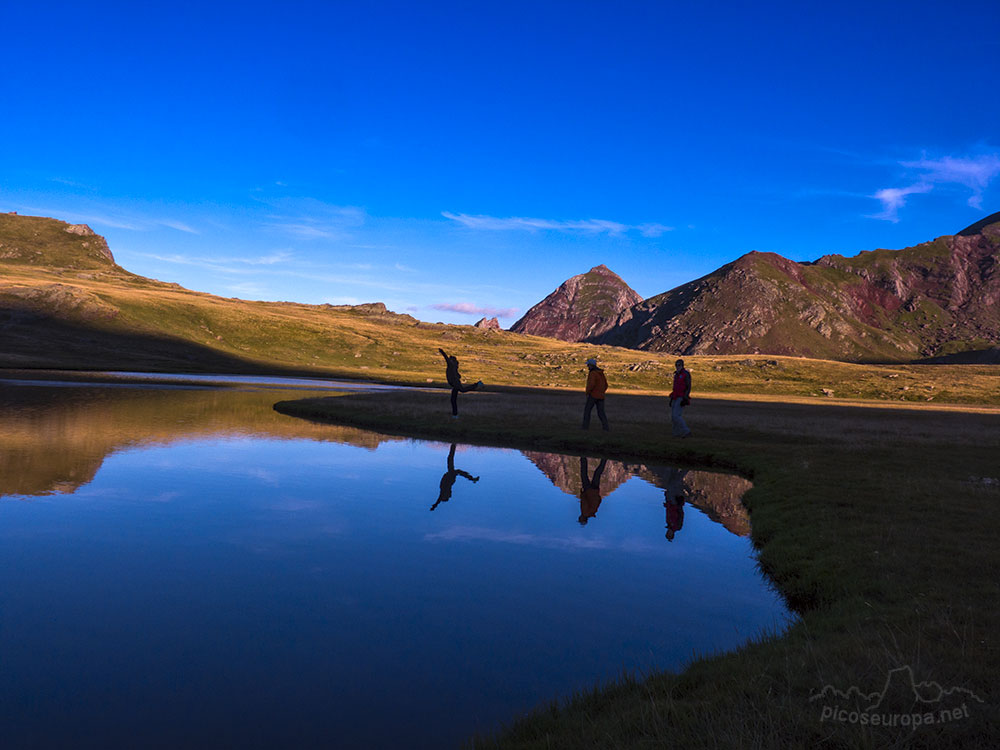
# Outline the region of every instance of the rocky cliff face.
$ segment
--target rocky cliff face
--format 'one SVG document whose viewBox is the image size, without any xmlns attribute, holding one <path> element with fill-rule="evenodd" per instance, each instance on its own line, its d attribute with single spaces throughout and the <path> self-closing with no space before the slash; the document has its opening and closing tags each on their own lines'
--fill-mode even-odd
<svg viewBox="0 0 1000 750">
<path fill-rule="evenodd" d="M 898 251 L 875 250 L 850 258 L 830 254 L 812 263 L 797 263 L 772 253 L 750 253 L 706 276 L 642 302 L 621 313 L 613 326 L 594 339 L 599 343 L 681 354 L 769 353 L 852 360 L 900 360 L 994 347 L 1000 340 L 1000 213 L 959 233 Z"/>
<path fill-rule="evenodd" d="M 514 332 L 549 337 L 572 342 L 590 340 L 600 336 L 610 328 L 621 313 L 641 301 L 641 297 L 616 274 L 602 264 L 583 274 L 572 277 L 530 310 L 510 328 Z"/>
</svg>

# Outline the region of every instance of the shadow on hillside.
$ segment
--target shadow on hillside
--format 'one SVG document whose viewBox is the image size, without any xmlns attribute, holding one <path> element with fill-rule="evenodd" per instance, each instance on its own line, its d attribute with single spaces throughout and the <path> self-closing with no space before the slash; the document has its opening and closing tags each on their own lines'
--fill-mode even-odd
<svg viewBox="0 0 1000 750">
<path fill-rule="evenodd" d="M 961 364 L 984 365 L 993 365 L 1000 364 L 1000 347 L 966 351 L 915 360 L 911 364 L 944 364 L 957 365 Z"/>
<path fill-rule="evenodd" d="M 34 369 L 95 370 L 121 370 L 290 376 L 298 375 L 358 378 L 356 373 L 341 373 L 334 370 L 297 368 L 262 362 L 226 353 L 176 337 L 163 335 L 128 333 L 63 320 L 8 305 L 0 305 L 0 367 Z"/>
</svg>

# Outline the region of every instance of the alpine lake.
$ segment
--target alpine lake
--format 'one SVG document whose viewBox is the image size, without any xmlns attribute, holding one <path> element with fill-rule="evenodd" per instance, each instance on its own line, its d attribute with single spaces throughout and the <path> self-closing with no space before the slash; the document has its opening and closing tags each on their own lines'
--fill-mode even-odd
<svg viewBox="0 0 1000 750">
<path fill-rule="evenodd" d="M 783 630 L 793 617 L 756 565 L 742 496 L 751 484 L 740 476 L 606 459 L 429 442 L 296 419 L 273 411 L 274 402 L 366 386 L 316 381 L 223 377 L 157 377 L 141 383 L 105 375 L 93 382 L 0 379 L 0 747 L 452 747 L 525 711 L 631 673 L 682 669 L 692 658 L 735 648 L 754 637 Z"/>
</svg>

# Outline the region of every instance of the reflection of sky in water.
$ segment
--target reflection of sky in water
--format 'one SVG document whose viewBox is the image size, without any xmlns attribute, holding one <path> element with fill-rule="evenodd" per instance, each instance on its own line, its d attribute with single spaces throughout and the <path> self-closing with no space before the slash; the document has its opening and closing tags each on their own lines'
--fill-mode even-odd
<svg viewBox="0 0 1000 750">
<path fill-rule="evenodd" d="M 0 500 L 0 634 L 4 677 L 0 691 L 0 723 L 25 740 L 43 727 L 54 745 L 82 735 L 114 745 L 179 746 L 188 742 L 225 745 L 434 746 L 456 742 L 477 728 L 488 728 L 539 702 L 614 677 L 623 669 L 680 668 L 693 653 L 734 647 L 761 628 L 780 624 L 784 609 L 754 569 L 750 544 L 689 505 L 674 542 L 664 539 L 663 491 L 635 476 L 607 495 L 586 526 L 579 525 L 580 499 L 557 488 L 518 451 L 459 447 L 454 466 L 480 478 L 476 483 L 457 476 L 451 498 L 432 511 L 450 446 L 409 440 L 383 443 L 377 450 L 314 440 L 234 437 L 188 440 L 110 454 L 92 481 L 71 495 Z"/>
</svg>

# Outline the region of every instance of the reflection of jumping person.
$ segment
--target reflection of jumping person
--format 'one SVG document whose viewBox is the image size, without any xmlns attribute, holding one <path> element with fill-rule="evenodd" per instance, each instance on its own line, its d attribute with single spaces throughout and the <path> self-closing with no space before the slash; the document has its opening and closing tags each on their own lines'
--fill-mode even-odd
<svg viewBox="0 0 1000 750">
<path fill-rule="evenodd" d="M 669 397 L 669 401 L 671 409 L 672 432 L 675 437 L 686 438 L 691 436 L 691 431 L 686 424 L 682 414 L 683 408 L 690 404 L 691 381 L 691 375 L 684 367 L 683 359 L 678 359 L 675 364 L 675 372 L 673 380 L 673 387 Z"/>
<path fill-rule="evenodd" d="M 586 525 L 588 520 L 595 516 L 602 500 L 600 492 L 600 479 L 608 459 L 601 459 L 591 479 L 588 475 L 588 458 L 580 456 L 580 468 L 582 488 L 580 499 L 580 515 L 577 521 L 582 525 Z"/>
<path fill-rule="evenodd" d="M 602 369 L 597 366 L 597 359 L 591 358 L 586 361 L 589 370 L 586 391 L 587 398 L 583 418 L 582 429 L 589 429 L 590 419 L 592 409 L 596 404 L 598 416 L 602 424 L 603 430 L 608 431 L 609 426 L 604 407 L 606 393 L 608 386 L 607 380 Z"/>
<path fill-rule="evenodd" d="M 451 444 L 447 462 L 448 469 L 442 477 L 440 483 L 440 492 L 437 501 L 431 506 L 430 510 L 433 511 L 441 502 L 446 502 L 451 498 L 453 485 L 459 475 L 475 483 L 479 481 L 480 477 L 475 477 L 468 473 L 462 470 L 455 469 L 454 462 L 454 457 L 456 449 L 456 444 Z"/>
<path fill-rule="evenodd" d="M 439 348 L 439 351 L 446 361 L 446 377 L 448 384 L 452 387 L 451 396 L 452 416 L 458 418 L 458 411 L 457 398 L 459 392 L 466 392 L 476 390 L 482 387 L 483 383 L 481 380 L 471 386 L 466 386 L 462 384 L 457 357 L 448 355 L 443 349 Z"/>
</svg>

